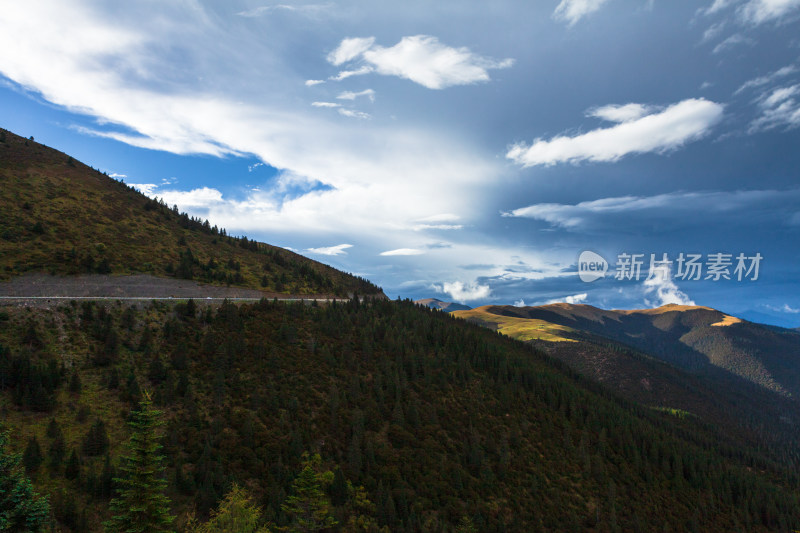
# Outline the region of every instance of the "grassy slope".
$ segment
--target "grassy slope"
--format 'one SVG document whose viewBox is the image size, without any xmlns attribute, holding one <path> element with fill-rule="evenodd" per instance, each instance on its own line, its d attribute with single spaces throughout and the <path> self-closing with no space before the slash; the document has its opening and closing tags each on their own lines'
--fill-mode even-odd
<svg viewBox="0 0 800 533">
<path fill-rule="evenodd" d="M 189 262 L 193 279 L 219 284 L 228 284 L 279 293 L 314 294 L 378 293 L 379 289 L 370 283 L 281 248 L 222 236 L 203 224 L 149 199 L 140 193 L 55 150 L 0 129 L 4 142 L 0 142 L 0 280 L 31 271 L 70 274 L 93 272 L 120 274 L 147 273 L 162 276 L 186 276 L 186 272 L 179 272 L 182 256 L 189 248 L 193 257 Z"/>
<path fill-rule="evenodd" d="M 574 329 L 540 320 L 492 314 L 488 311 L 489 305 L 475 309 L 462 311 L 454 311 L 451 315 L 494 330 L 520 341 L 529 341 L 533 340 L 574 342 L 573 336 L 579 333 Z"/>
</svg>

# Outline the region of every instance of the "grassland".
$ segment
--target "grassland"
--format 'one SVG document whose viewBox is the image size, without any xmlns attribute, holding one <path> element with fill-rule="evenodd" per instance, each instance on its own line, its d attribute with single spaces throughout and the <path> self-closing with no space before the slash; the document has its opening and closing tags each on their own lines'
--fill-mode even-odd
<svg viewBox="0 0 800 533">
<path fill-rule="evenodd" d="M 536 340 L 555 342 L 575 342 L 575 337 L 581 334 L 572 328 L 537 319 L 530 319 L 492 314 L 488 312 L 486 306 L 464 311 L 456 311 L 450 314 L 456 317 L 464 319 L 468 321 L 497 331 L 513 339 L 525 342 Z"/>
</svg>

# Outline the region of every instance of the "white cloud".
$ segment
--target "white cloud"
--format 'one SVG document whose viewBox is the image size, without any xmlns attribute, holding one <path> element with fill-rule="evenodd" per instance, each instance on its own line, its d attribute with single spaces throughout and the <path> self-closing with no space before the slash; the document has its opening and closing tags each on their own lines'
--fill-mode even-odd
<svg viewBox="0 0 800 533">
<path fill-rule="evenodd" d="M 783 306 L 764 305 L 765 307 L 773 311 L 787 313 L 796 314 L 800 314 L 800 308 L 794 308 L 787 304 L 783 304 Z"/>
<path fill-rule="evenodd" d="M 518 307 L 525 307 L 525 304 L 524 299 L 519 299 L 513 303 L 513 306 Z"/>
<path fill-rule="evenodd" d="M 336 75 L 329 78 L 330 80 L 337 81 L 341 81 L 350 77 L 355 76 L 364 75 L 373 72 L 372 68 L 368 66 L 363 66 L 356 69 L 350 70 L 345 70 L 341 71 Z"/>
<path fill-rule="evenodd" d="M 714 0 L 711 6 L 704 10 L 705 15 L 711 15 L 716 13 L 732 5 L 739 0 Z"/>
<path fill-rule="evenodd" d="M 155 190 L 155 189 L 159 188 L 157 184 L 149 183 L 138 184 L 136 183 L 127 184 L 134 188 L 147 196 L 152 196 Z"/>
<path fill-rule="evenodd" d="M 310 87 L 311 86 L 319 85 L 320 84 L 324 84 L 325 82 L 324 80 L 310 79 L 304 82 L 305 85 Z"/>
<path fill-rule="evenodd" d="M 561 0 L 553 14 L 554 19 L 565 21 L 571 26 L 584 17 L 600 9 L 608 0 Z"/>
<path fill-rule="evenodd" d="M 258 162 L 248 166 L 248 172 L 252 172 L 258 168 L 262 166 L 265 166 L 264 163 Z"/>
<path fill-rule="evenodd" d="M 754 24 L 760 24 L 777 20 L 793 14 L 800 8 L 800 0 L 750 0 L 738 10 L 740 17 L 747 22 Z"/>
<path fill-rule="evenodd" d="M 712 53 L 717 54 L 740 45 L 746 45 L 751 46 L 755 45 L 755 41 L 738 33 L 730 36 L 715 46 Z"/>
<path fill-rule="evenodd" d="M 349 38 L 342 41 L 338 48 L 328 55 L 328 61 L 336 66 L 358 59 L 367 63 L 358 69 L 341 71 L 334 79 L 339 80 L 353 75 L 364 74 L 374 71 L 381 74 L 405 78 L 431 89 L 442 89 L 450 86 L 471 84 L 490 80 L 488 70 L 506 68 L 513 64 L 512 58 L 499 61 L 474 54 L 466 47 L 454 48 L 440 43 L 436 37 L 421 35 L 403 37 L 398 44 L 387 48 L 374 44 L 374 38 Z"/>
<path fill-rule="evenodd" d="M 559 298 L 553 299 L 547 302 L 549 304 L 557 303 L 578 304 L 582 303 L 588 299 L 588 293 L 579 293 L 581 294 L 569 295 L 563 298 Z"/>
<path fill-rule="evenodd" d="M 278 11 L 284 11 L 297 13 L 310 16 L 315 16 L 330 9 L 333 4 L 310 4 L 300 5 L 276 4 L 274 5 L 262 6 L 237 13 L 237 15 L 248 18 L 253 18 L 263 16 Z"/>
<path fill-rule="evenodd" d="M 356 58 L 372 47 L 375 40 L 374 36 L 366 38 L 349 38 L 343 39 L 337 48 L 328 54 L 327 58 L 328 62 L 335 66 L 339 66 Z"/>
<path fill-rule="evenodd" d="M 628 218 L 639 212 L 651 218 L 663 213 L 676 220 L 677 213 L 723 213 L 736 214 L 749 210 L 751 213 L 762 205 L 764 209 L 777 212 L 780 201 L 789 204 L 800 200 L 800 189 L 786 191 L 770 190 L 699 192 L 677 192 L 644 197 L 636 196 L 611 197 L 574 204 L 540 203 L 502 213 L 505 217 L 521 217 L 544 221 L 554 226 L 569 229 L 585 228 L 597 224 L 600 217 L 614 215 L 621 215 Z"/>
<path fill-rule="evenodd" d="M 442 212 L 472 212 L 480 201 L 474 192 L 504 172 L 503 166 L 466 138 L 405 120 L 384 124 L 377 121 L 343 120 L 333 113 L 322 113 L 297 96 L 297 70 L 263 42 L 263 35 L 244 35 L 237 20 L 232 26 L 193 2 L 156 3 L 144 11 L 127 2 L 108 10 L 105 3 L 42 0 L 32 4 L 10 3 L 0 18 L 0 49 L 16 51 L 12 54 L 0 54 L 0 72 L 24 91 L 68 111 L 93 118 L 98 125 L 82 131 L 141 147 L 180 154 L 246 155 L 248 162 L 254 157 L 284 173 L 290 172 L 326 186 L 284 197 L 280 185 L 270 179 L 238 198 L 199 195 L 194 191 L 170 192 L 171 201 L 227 230 L 287 239 L 287 235 L 313 234 L 359 245 L 371 239 L 385 248 L 398 248 L 420 236 L 413 229 L 419 218 Z M 253 73 L 266 72 L 272 91 L 253 94 Z M 202 77 L 225 80 L 224 84 L 197 82 Z M 348 114 L 364 118 L 368 115 L 346 109 Z"/>
<path fill-rule="evenodd" d="M 307 248 L 306 251 L 311 253 L 320 255 L 333 256 L 346 255 L 347 253 L 345 250 L 350 248 L 354 245 L 348 244 L 341 244 L 336 246 L 313 248 Z"/>
<path fill-rule="evenodd" d="M 341 115 L 348 117 L 362 119 L 369 119 L 371 116 L 367 113 L 349 109 L 339 108 L 338 111 Z"/>
<path fill-rule="evenodd" d="M 116 179 L 123 179 L 128 177 L 127 175 L 118 173 L 113 173 L 109 174 L 109 177 Z"/>
<path fill-rule="evenodd" d="M 169 205 L 178 205 L 183 209 L 204 208 L 223 203 L 222 193 L 217 189 L 205 187 L 188 191 L 168 190 L 157 192 L 157 196 L 163 199 Z"/>
<path fill-rule="evenodd" d="M 441 285 L 434 285 L 434 289 L 438 292 L 448 294 L 455 301 L 461 303 L 474 300 L 483 299 L 489 297 L 491 293 L 491 288 L 487 285 L 482 285 L 475 283 L 465 284 L 459 280 L 452 282 L 445 282 Z"/>
<path fill-rule="evenodd" d="M 709 42 L 717 37 L 722 31 L 726 25 L 726 21 L 713 24 L 705 31 L 701 40 L 701 43 Z"/>
<path fill-rule="evenodd" d="M 459 230 L 463 228 L 463 225 L 451 224 L 417 224 L 413 226 L 413 231 L 434 230 Z"/>
<path fill-rule="evenodd" d="M 645 296 L 645 303 L 649 306 L 656 307 L 671 304 L 694 306 L 695 302 L 685 293 L 681 291 L 671 278 L 671 269 L 665 265 L 653 266 L 652 272 L 653 276 L 651 278 L 644 281 L 643 285 Z M 653 296 L 656 300 L 650 300 Z"/>
<path fill-rule="evenodd" d="M 738 94 L 746 90 L 763 86 L 777 80 L 777 79 L 785 77 L 795 73 L 798 71 L 797 67 L 793 65 L 787 65 L 765 76 L 762 76 L 749 80 L 743 84 L 736 90 L 734 94 Z"/>
<path fill-rule="evenodd" d="M 607 128 L 598 129 L 572 137 L 559 136 L 549 140 L 537 139 L 530 146 L 520 143 L 510 148 L 506 157 L 525 167 L 540 165 L 550 166 L 559 163 L 578 163 L 582 161 L 601 162 L 614 162 L 628 154 L 653 152 L 663 153 L 703 137 L 722 117 L 723 105 L 700 98 L 683 100 L 660 111 Z"/>
<path fill-rule="evenodd" d="M 777 88 L 759 97 L 759 107 L 762 112 L 761 116 L 752 122 L 749 131 L 754 132 L 767 130 L 782 126 L 791 129 L 800 126 L 800 99 L 796 98 L 800 93 L 800 84 Z"/>
<path fill-rule="evenodd" d="M 382 252 L 378 255 L 383 256 L 412 256 L 421 255 L 426 253 L 422 250 L 411 248 L 401 248 L 399 249 L 391 250 Z"/>
<path fill-rule="evenodd" d="M 336 108 L 341 107 L 341 105 L 333 102 L 316 101 L 311 103 L 311 105 L 315 107 L 326 108 Z"/>
<path fill-rule="evenodd" d="M 359 97 L 364 96 L 368 97 L 370 101 L 374 101 L 375 97 L 375 91 L 372 89 L 366 89 L 359 92 L 346 91 L 339 94 L 336 98 L 346 100 L 354 100 Z"/>
<path fill-rule="evenodd" d="M 458 215 L 450 213 L 441 213 L 417 219 L 418 222 L 425 223 L 450 222 L 455 222 L 462 218 Z"/>
<path fill-rule="evenodd" d="M 591 109 L 587 112 L 587 116 L 599 118 L 607 121 L 619 123 L 627 122 L 638 119 L 653 112 L 652 106 L 648 106 L 643 104 L 633 103 L 623 105 L 609 105 Z"/>
</svg>

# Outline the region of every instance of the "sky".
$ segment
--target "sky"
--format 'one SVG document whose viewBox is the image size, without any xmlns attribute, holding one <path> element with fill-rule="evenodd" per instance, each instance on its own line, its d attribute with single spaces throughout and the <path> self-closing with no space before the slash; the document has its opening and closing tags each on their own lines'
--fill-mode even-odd
<svg viewBox="0 0 800 533">
<path fill-rule="evenodd" d="M 55 148 L 227 231 L 288 248 L 379 284 L 390 298 L 438 298 L 474 306 L 489 304 L 536 305 L 560 301 L 626 309 L 674 303 L 704 305 L 757 320 L 790 327 L 800 327 L 800 0 L 560 0 L 469 2 L 371 2 L 273 3 L 255 0 L 105 2 L 98 0 L 32 0 L 7 3 L 0 12 L 0 126 Z"/>
</svg>

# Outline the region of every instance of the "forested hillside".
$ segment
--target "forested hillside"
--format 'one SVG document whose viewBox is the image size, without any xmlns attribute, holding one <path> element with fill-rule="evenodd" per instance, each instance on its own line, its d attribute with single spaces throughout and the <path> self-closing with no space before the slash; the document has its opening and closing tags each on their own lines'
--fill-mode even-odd
<svg viewBox="0 0 800 533">
<path fill-rule="evenodd" d="M 265 301 L 255 305 L 200 307 L 193 302 L 137 307 L 72 303 L 53 310 L 3 308 L 0 356 L 3 418 L 17 451 L 40 450 L 28 464 L 36 489 L 50 495 L 53 512 L 63 530 L 96 531 L 108 515 L 121 448 L 130 433 L 125 421 L 146 389 L 164 414 L 168 493 L 179 530 L 193 509 L 202 520 L 235 483 L 247 489 L 274 528 L 290 524 L 286 503 L 306 452 L 321 454 L 320 468 L 336 473 L 326 489 L 338 524 L 330 530 L 357 531 L 347 525 L 357 514 L 393 531 L 453 531 L 471 519 L 478 531 L 784 531 L 800 527 L 797 471 L 726 443 L 691 420 L 624 401 L 530 347 L 447 315 L 405 302 L 380 301 L 312 306 Z M 365 489 L 357 504 L 346 482 Z"/>
<path fill-rule="evenodd" d="M 88 273 L 111 274 L 144 273 L 199 281 L 214 284 L 238 286 L 278 293 L 305 294 L 380 294 L 380 289 L 365 279 L 349 275 L 284 249 L 241 237 L 235 237 L 210 223 L 179 212 L 178 208 L 150 198 L 63 153 L 0 129 L 0 281 L 27 272 L 43 272 L 68 275 Z"/>
</svg>

